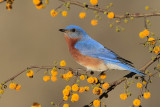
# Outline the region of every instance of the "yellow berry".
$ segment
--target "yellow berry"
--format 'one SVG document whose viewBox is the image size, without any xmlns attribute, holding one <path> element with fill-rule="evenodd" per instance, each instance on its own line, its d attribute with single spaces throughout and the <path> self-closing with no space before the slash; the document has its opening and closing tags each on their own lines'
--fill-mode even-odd
<svg viewBox="0 0 160 107">
<path fill-rule="evenodd" d="M 98 83 L 98 79 L 96 77 L 92 77 L 94 78 L 94 83 Z"/>
<path fill-rule="evenodd" d="M 52 69 L 51 74 L 53 76 L 55 76 L 59 73 L 57 71 L 53 70 Z"/>
<path fill-rule="evenodd" d="M 100 100 L 94 100 L 93 103 L 94 107 L 99 107 L 100 105 Z"/>
<path fill-rule="evenodd" d="M 103 91 L 102 90 L 102 89 L 98 87 L 94 87 L 93 92 L 93 94 L 100 95 L 101 95 Z"/>
<path fill-rule="evenodd" d="M 32 78 L 34 74 L 33 70 L 29 70 L 26 75 L 31 78 Z"/>
<path fill-rule="evenodd" d="M 41 0 L 33 0 L 33 4 L 38 5 L 41 3 Z"/>
<path fill-rule="evenodd" d="M 74 91 L 78 91 L 79 90 L 79 86 L 77 84 L 73 84 L 75 85 L 72 85 L 72 90 Z"/>
<path fill-rule="evenodd" d="M 70 95 L 69 94 L 69 90 L 65 89 L 63 91 L 63 95 L 66 96 Z"/>
<path fill-rule="evenodd" d="M 103 89 L 108 89 L 109 88 L 109 84 L 107 83 L 105 83 L 102 85 Z"/>
<path fill-rule="evenodd" d="M 69 107 L 69 104 L 64 104 L 63 107 Z"/>
<path fill-rule="evenodd" d="M 145 99 L 149 99 L 151 95 L 151 93 L 149 92 L 145 92 L 144 95 L 143 95 Z"/>
<path fill-rule="evenodd" d="M 77 93 L 73 93 L 71 99 L 72 102 L 78 101 L 79 99 L 79 95 Z"/>
<path fill-rule="evenodd" d="M 44 76 L 43 77 L 43 81 L 45 81 L 46 82 L 50 80 L 50 76 L 46 76 L 48 75 Z"/>
<path fill-rule="evenodd" d="M 140 106 L 141 102 L 139 99 L 136 99 L 133 101 L 133 105 L 136 106 Z"/>
<path fill-rule="evenodd" d="M 15 89 L 18 91 L 21 89 L 21 85 L 17 84 Z"/>
<path fill-rule="evenodd" d="M 70 71 L 65 75 L 68 75 L 66 76 L 70 78 L 73 77 L 73 75 L 72 71 Z"/>
<path fill-rule="evenodd" d="M 90 0 L 90 3 L 93 5 L 97 5 L 98 4 L 98 0 Z"/>
<path fill-rule="evenodd" d="M 85 90 L 85 88 L 84 87 L 80 87 L 79 89 L 79 93 L 83 93 Z"/>
<path fill-rule="evenodd" d="M 156 54 L 158 54 L 160 51 L 160 47 L 156 46 L 153 48 L 153 52 Z"/>
<path fill-rule="evenodd" d="M 85 88 L 85 91 L 89 91 L 89 87 L 87 86 L 83 88 Z"/>
<path fill-rule="evenodd" d="M 6 6 L 6 8 L 9 12 L 12 8 L 12 4 L 11 3 L 7 3 Z"/>
<path fill-rule="evenodd" d="M 60 66 L 64 67 L 65 65 L 66 67 L 66 63 L 65 60 L 61 60 L 63 61 L 60 61 Z"/>
<path fill-rule="evenodd" d="M 151 38 L 148 38 L 148 40 L 150 44 L 151 45 L 155 44 L 155 39 L 153 37 L 149 37 Z"/>
<path fill-rule="evenodd" d="M 54 17 L 58 15 L 58 12 L 53 9 L 52 9 L 50 13 L 52 17 Z"/>
<path fill-rule="evenodd" d="M 36 5 L 36 8 L 39 9 L 45 8 L 45 5 L 41 4 L 40 5 Z"/>
<path fill-rule="evenodd" d="M 81 12 L 80 14 L 79 12 L 79 16 L 82 20 L 83 19 L 86 17 L 86 13 L 85 12 Z"/>
<path fill-rule="evenodd" d="M 140 32 L 139 35 L 140 38 L 142 38 L 146 37 L 144 32 Z"/>
<path fill-rule="evenodd" d="M 52 76 L 51 79 L 54 83 L 57 79 L 57 77 L 56 76 Z"/>
<path fill-rule="evenodd" d="M 11 89 L 15 89 L 16 88 L 16 84 L 14 83 L 10 83 L 9 88 Z"/>
<path fill-rule="evenodd" d="M 109 12 L 107 16 L 109 19 L 115 18 L 113 17 L 115 16 L 114 12 Z"/>
<path fill-rule="evenodd" d="M 62 16 L 67 16 L 67 11 L 62 11 Z"/>
<path fill-rule="evenodd" d="M 64 95 L 63 98 L 64 101 L 67 101 L 68 100 L 68 96 L 66 95 Z"/>
<path fill-rule="evenodd" d="M 91 21 L 91 25 L 95 26 L 96 25 L 98 24 L 98 20 L 92 19 Z"/>
<path fill-rule="evenodd" d="M 88 83 L 93 83 L 94 82 L 94 78 L 92 77 L 90 77 L 87 79 Z"/>
<path fill-rule="evenodd" d="M 100 76 L 101 79 L 104 79 L 108 76 L 104 73 L 102 73 Z"/>
<path fill-rule="evenodd" d="M 126 100 L 127 98 L 127 94 L 125 93 L 121 94 L 120 93 L 120 97 L 122 100 Z"/>
<path fill-rule="evenodd" d="M 80 78 L 81 80 L 85 80 L 85 76 L 83 75 L 81 75 Z"/>
<path fill-rule="evenodd" d="M 71 87 L 68 85 L 64 88 L 67 89 L 69 91 L 71 91 Z"/>
<path fill-rule="evenodd" d="M 145 36 L 149 36 L 150 33 L 148 29 L 146 29 L 142 32 L 144 32 Z"/>
<path fill-rule="evenodd" d="M 137 83 L 137 88 L 142 88 L 142 84 L 141 83 Z"/>
</svg>

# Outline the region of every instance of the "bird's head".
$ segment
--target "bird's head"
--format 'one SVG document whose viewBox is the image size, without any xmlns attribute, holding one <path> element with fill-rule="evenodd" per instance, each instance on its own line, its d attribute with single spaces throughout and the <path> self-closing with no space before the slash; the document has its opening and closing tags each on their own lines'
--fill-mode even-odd
<svg viewBox="0 0 160 107">
<path fill-rule="evenodd" d="M 64 32 L 67 37 L 75 39 L 85 39 L 89 37 L 85 31 L 81 28 L 77 26 L 73 25 L 71 25 L 67 26 L 67 27 L 63 29 L 59 29 L 59 31 Z"/>
</svg>

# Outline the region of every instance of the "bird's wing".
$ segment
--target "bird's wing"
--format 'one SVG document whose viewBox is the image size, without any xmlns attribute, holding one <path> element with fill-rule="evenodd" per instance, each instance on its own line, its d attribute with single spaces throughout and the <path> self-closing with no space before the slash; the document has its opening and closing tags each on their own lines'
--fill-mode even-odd
<svg viewBox="0 0 160 107">
<path fill-rule="evenodd" d="M 117 58 L 117 55 L 115 53 L 108 49 L 104 48 L 105 47 L 96 41 L 92 39 L 87 39 L 89 40 L 79 41 L 75 44 L 75 48 L 79 50 L 81 54 L 88 56 L 93 56 L 91 57 L 95 56 L 96 58 L 96 54 L 98 57 L 99 55 L 104 57 Z"/>
<path fill-rule="evenodd" d="M 88 56 L 101 59 L 105 61 L 105 63 L 111 63 L 109 62 L 118 63 L 122 63 L 132 66 L 133 63 L 121 57 L 109 49 L 106 48 L 102 45 L 96 41 L 92 39 L 88 39 L 90 40 L 81 41 L 77 42 L 75 46 L 75 48 L 79 50 L 82 55 Z"/>
</svg>

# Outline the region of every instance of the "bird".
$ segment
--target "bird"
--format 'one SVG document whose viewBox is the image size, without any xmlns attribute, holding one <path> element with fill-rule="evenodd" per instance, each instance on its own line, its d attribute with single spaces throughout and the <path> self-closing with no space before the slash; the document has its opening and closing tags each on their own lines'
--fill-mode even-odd
<svg viewBox="0 0 160 107">
<path fill-rule="evenodd" d="M 138 74 L 144 76 L 145 74 L 134 67 L 132 62 L 121 57 L 117 54 L 111 50 L 105 47 L 101 44 L 95 40 L 90 37 L 81 27 L 74 25 L 70 25 L 62 29 L 60 29 L 58 30 L 64 33 L 64 37 L 68 46 L 69 51 L 77 63 L 84 67 L 89 71 L 95 71 L 102 72 L 110 70 L 127 70 Z"/>
</svg>

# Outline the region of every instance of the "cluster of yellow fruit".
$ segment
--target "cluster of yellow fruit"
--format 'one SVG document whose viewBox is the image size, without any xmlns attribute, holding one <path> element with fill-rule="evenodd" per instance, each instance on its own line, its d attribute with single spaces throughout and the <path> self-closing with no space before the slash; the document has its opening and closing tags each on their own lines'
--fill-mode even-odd
<svg viewBox="0 0 160 107">
<path fill-rule="evenodd" d="M 139 37 L 142 38 L 143 38 L 148 37 L 148 38 L 147 42 L 149 42 L 149 45 L 155 45 L 156 41 L 154 37 L 149 37 L 148 36 L 150 35 L 150 31 L 147 29 L 143 30 L 143 31 L 139 33 Z M 158 54 L 160 51 L 160 46 L 154 46 L 152 51 L 156 54 Z"/>
<path fill-rule="evenodd" d="M 103 88 L 104 90 L 105 88 L 105 90 L 109 88 L 110 85 L 107 83 L 103 83 L 102 88 L 100 88 L 101 87 L 96 86 L 95 88 L 94 86 L 92 93 L 93 91 L 93 94 L 97 95 L 101 95 L 103 93 L 102 89 Z"/>
<path fill-rule="evenodd" d="M 133 101 L 133 105 L 136 106 L 140 106 L 141 102 L 140 99 L 136 99 Z M 124 94 L 120 94 L 120 98 L 123 100 L 126 100 L 128 96 L 127 93 L 122 93 Z M 149 92 L 145 92 L 143 95 L 145 99 L 149 99 L 151 95 L 151 93 Z"/>
<path fill-rule="evenodd" d="M 69 81 L 72 76 L 73 78 L 73 74 L 72 71 L 68 71 L 67 73 L 62 75 L 62 78 L 68 81 Z"/>
<path fill-rule="evenodd" d="M 14 89 L 18 91 L 21 89 L 21 85 L 20 84 L 10 83 L 9 87 L 10 89 Z"/>
<path fill-rule="evenodd" d="M 108 12 L 107 16 L 109 19 L 113 19 L 115 16 L 114 12 Z M 91 20 L 91 25 L 96 26 L 98 24 L 98 20 L 94 19 Z M 106 14 L 105 12 L 104 14 Z M 81 17 L 80 16 L 80 18 L 81 18 Z"/>
<path fill-rule="evenodd" d="M 95 77 L 91 77 L 93 76 L 87 78 L 87 82 L 92 84 L 93 83 L 98 83 L 98 79 Z"/>
<path fill-rule="evenodd" d="M 7 10 L 11 10 L 12 9 L 12 5 L 14 0 L 7 0 L 6 8 Z"/>
<path fill-rule="evenodd" d="M 57 68 L 53 68 L 51 71 L 51 77 L 48 75 L 43 76 L 43 81 L 47 82 L 48 81 L 51 79 L 51 81 L 55 82 L 57 79 L 57 77 L 56 77 L 58 73 L 56 69 Z"/>
<path fill-rule="evenodd" d="M 58 15 L 58 12 L 56 10 L 52 9 L 50 13 L 52 17 L 54 17 Z M 68 15 L 68 12 L 67 11 L 62 11 L 61 13 L 63 17 L 64 15 L 64 17 Z"/>
<path fill-rule="evenodd" d="M 143 30 L 143 31 L 139 33 L 139 37 L 142 38 L 147 37 L 145 36 L 149 36 L 150 32 L 148 29 L 147 29 Z"/>
<path fill-rule="evenodd" d="M 42 2 L 42 0 L 33 0 L 33 4 L 35 5 L 37 9 L 41 9 L 46 7 L 45 6 Z"/>
<path fill-rule="evenodd" d="M 98 83 L 99 79 L 98 81 L 97 77 L 91 77 L 93 76 L 87 78 L 87 82 L 92 84 L 93 83 Z M 105 79 L 107 77 L 105 73 L 101 74 L 100 77 L 101 79 Z M 85 78 L 83 76 L 81 77 L 80 75 L 80 78 Z"/>
<path fill-rule="evenodd" d="M 143 97 L 146 99 L 150 98 L 151 94 L 150 92 L 145 92 L 144 94 L 143 92 Z M 144 80 L 142 85 L 142 83 L 137 83 L 137 88 L 142 88 L 144 84 L 145 85 L 148 83 L 145 81 Z"/>
<path fill-rule="evenodd" d="M 88 91 L 89 89 L 89 87 L 88 86 L 84 87 L 79 87 L 78 84 L 73 84 L 72 87 L 68 85 L 67 85 L 63 91 L 63 100 L 66 101 L 68 100 L 69 96 L 71 96 L 71 101 L 74 102 L 78 101 L 79 99 L 79 95 L 77 93 L 73 93 L 72 91 L 76 92 L 77 90 L 79 93 L 83 93 L 84 91 Z"/>
<path fill-rule="evenodd" d="M 144 99 L 149 99 L 151 97 L 151 93 L 149 92 L 144 92 L 143 95 Z M 136 99 L 133 101 L 133 105 L 136 106 L 140 106 L 141 102 L 140 99 Z M 127 93 L 124 93 L 120 94 L 120 97 L 122 100 L 126 100 L 128 96 L 128 94 Z M 137 83 L 137 88 L 141 88 L 140 89 L 144 86 L 143 85 L 145 85 L 148 83 L 145 81 L 143 81 L 143 84 L 141 83 Z"/>
</svg>

